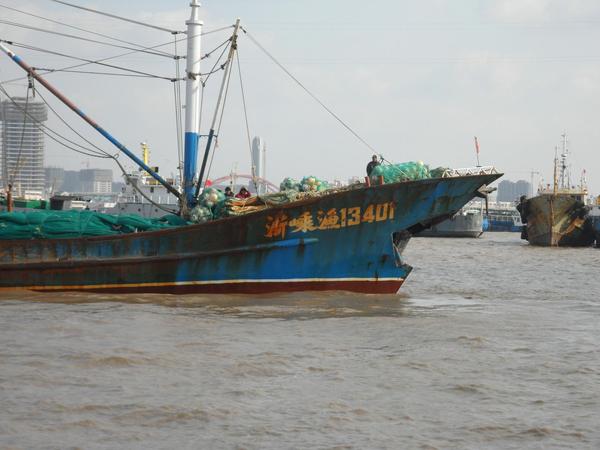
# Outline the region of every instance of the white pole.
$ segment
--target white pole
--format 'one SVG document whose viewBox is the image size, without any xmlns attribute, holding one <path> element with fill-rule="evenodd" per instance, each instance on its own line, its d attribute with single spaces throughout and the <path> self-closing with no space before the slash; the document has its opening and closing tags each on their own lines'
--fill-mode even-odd
<svg viewBox="0 0 600 450">
<path fill-rule="evenodd" d="M 191 9 L 191 14 L 190 19 L 186 22 L 187 30 L 186 85 L 185 130 L 184 178 L 184 191 L 186 203 L 188 205 L 192 204 L 194 192 L 194 180 L 197 170 L 197 159 L 199 128 L 199 112 L 201 92 L 200 73 L 201 47 L 201 34 L 203 23 L 199 18 L 200 4 L 198 0 L 191 0 L 190 5 Z"/>
</svg>

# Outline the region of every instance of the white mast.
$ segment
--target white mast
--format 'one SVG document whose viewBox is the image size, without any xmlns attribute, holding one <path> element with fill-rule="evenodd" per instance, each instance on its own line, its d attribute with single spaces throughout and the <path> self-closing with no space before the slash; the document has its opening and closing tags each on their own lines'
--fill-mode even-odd
<svg viewBox="0 0 600 450">
<path fill-rule="evenodd" d="M 200 4 L 198 0 L 190 0 L 191 18 L 186 22 L 187 30 L 186 83 L 185 130 L 184 173 L 183 187 L 185 208 L 193 204 L 194 188 L 194 181 L 197 170 L 197 160 L 199 129 L 199 112 L 201 92 L 200 73 L 201 47 L 201 34 L 203 23 L 199 18 Z"/>
</svg>

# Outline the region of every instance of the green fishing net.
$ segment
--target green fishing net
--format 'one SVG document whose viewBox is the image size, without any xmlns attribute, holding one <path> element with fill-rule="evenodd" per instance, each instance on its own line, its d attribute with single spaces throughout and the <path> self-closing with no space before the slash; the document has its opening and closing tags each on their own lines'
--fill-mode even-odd
<svg viewBox="0 0 600 450">
<path fill-rule="evenodd" d="M 382 175 L 385 183 L 393 183 L 403 181 L 416 180 L 430 178 L 429 167 L 420 161 L 418 162 L 408 162 L 396 164 L 381 164 L 372 169 L 371 176 L 372 179 L 377 179 Z"/>
<path fill-rule="evenodd" d="M 325 190 L 329 188 L 327 181 L 323 180 L 311 175 L 312 176 L 307 176 L 302 179 L 300 183 L 300 192 L 320 192 Z"/>
<path fill-rule="evenodd" d="M 81 211 L 62 211 L 40 210 L 38 211 L 10 212 L 0 213 L 0 239 L 4 240 L 17 239 L 37 239 L 70 238 L 124 234 L 143 231 L 151 231 L 180 226 L 188 223 L 177 216 L 169 215 L 159 218 L 150 219 L 135 215 L 114 215 L 85 210 Z"/>
</svg>

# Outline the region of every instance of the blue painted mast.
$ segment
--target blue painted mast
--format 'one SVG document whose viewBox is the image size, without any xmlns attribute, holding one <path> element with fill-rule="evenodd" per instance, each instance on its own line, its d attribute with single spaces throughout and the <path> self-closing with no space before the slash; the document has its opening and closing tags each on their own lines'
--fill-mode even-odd
<svg viewBox="0 0 600 450">
<path fill-rule="evenodd" d="M 192 9 L 190 19 L 186 22 L 187 30 L 186 88 L 185 126 L 184 149 L 183 194 L 182 207 L 184 214 L 195 204 L 195 179 L 197 171 L 197 163 L 200 119 L 199 115 L 201 91 L 200 65 L 201 55 L 201 34 L 203 23 L 199 18 L 200 4 L 198 0 L 192 0 L 190 4 Z"/>
<path fill-rule="evenodd" d="M 139 158 L 97 123 L 74 104 L 36 72 L 33 68 L 26 63 L 17 55 L 9 49 L 0 43 L 0 49 L 5 53 L 26 72 L 33 78 L 45 87 L 49 91 L 68 107 L 78 115 L 95 129 L 110 142 L 131 159 L 139 166 L 166 188 L 170 192 L 181 199 L 179 191 L 161 177 Z"/>
</svg>

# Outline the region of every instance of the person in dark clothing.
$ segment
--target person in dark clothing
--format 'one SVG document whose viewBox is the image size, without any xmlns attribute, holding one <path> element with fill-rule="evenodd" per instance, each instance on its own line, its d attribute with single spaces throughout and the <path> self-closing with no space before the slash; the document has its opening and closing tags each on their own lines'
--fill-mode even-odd
<svg viewBox="0 0 600 450">
<path fill-rule="evenodd" d="M 373 155 L 372 158 L 372 159 L 368 164 L 366 169 L 367 175 L 367 176 L 371 176 L 371 174 L 373 170 L 375 167 L 380 165 L 377 155 Z"/>
<path fill-rule="evenodd" d="M 229 198 L 234 197 L 234 194 L 231 188 L 229 186 L 225 188 L 224 195 Z"/>
<path fill-rule="evenodd" d="M 244 187 L 243 186 L 235 197 L 239 199 L 245 199 L 250 197 L 251 195 L 251 193 Z"/>
<path fill-rule="evenodd" d="M 516 207 L 517 210 L 520 214 L 522 224 L 523 223 L 521 231 L 521 240 L 528 240 L 527 223 L 527 217 L 528 213 L 527 208 L 527 198 L 524 194 L 520 198 L 519 202 Z"/>
</svg>

